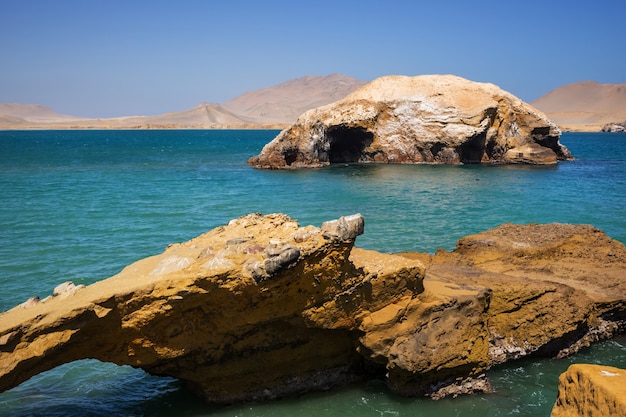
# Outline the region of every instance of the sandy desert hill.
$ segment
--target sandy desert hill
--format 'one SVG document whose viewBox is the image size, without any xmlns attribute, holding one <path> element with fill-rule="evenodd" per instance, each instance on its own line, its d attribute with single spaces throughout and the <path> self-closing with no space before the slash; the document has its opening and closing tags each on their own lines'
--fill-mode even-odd
<svg viewBox="0 0 626 417">
<path fill-rule="evenodd" d="M 0 117 L 22 119 L 27 122 L 36 122 L 57 121 L 62 120 L 66 121 L 73 120 L 77 120 L 78 118 L 72 116 L 60 114 L 48 107 L 42 105 L 32 104 L 8 103 L 0 103 Z"/>
<path fill-rule="evenodd" d="M 182 127 L 197 127 L 209 125 L 221 126 L 254 124 L 255 122 L 235 114 L 222 107 L 221 105 L 212 103 L 202 103 L 192 108 L 182 111 L 170 112 L 155 116 L 142 116 L 122 117 L 110 119 L 101 119 L 113 127 L 126 128 L 152 128 L 177 126 Z"/>
<path fill-rule="evenodd" d="M 291 80 L 274 86 L 248 92 L 221 104 L 202 103 L 190 109 L 153 116 L 135 116 L 100 119 L 82 119 L 57 113 L 48 107 L 32 104 L 0 103 L 0 129 L 75 129 L 97 128 L 101 129 L 166 128 L 262 128 L 281 129 L 295 122 L 298 117 L 307 110 L 337 101 L 367 83 L 345 75 L 333 74 L 325 76 L 307 76 Z M 599 131 L 605 124 L 626 121 L 626 84 L 602 84 L 592 81 L 564 85 L 529 103 L 544 113 L 564 130 L 579 131 Z"/>
<path fill-rule="evenodd" d="M 367 83 L 341 74 L 332 74 L 327 76 L 307 76 L 285 82 L 272 87 L 265 88 L 245 93 L 229 101 L 222 103 L 223 107 L 237 114 L 261 123 L 293 123 L 303 113 L 308 110 L 337 101 Z"/>
<path fill-rule="evenodd" d="M 603 84 L 593 81 L 585 81 L 565 85 L 551 91 L 529 104 L 544 112 L 547 116 L 564 130 L 570 130 L 599 131 L 604 124 L 626 121 L 626 84 Z"/>
<path fill-rule="evenodd" d="M 270 87 L 248 92 L 222 104 L 202 103 L 190 109 L 153 116 L 135 116 L 99 119 L 81 119 L 59 114 L 44 106 L 6 103 L 0 105 L 0 129 L 20 129 L 33 128 L 46 129 L 89 128 L 121 129 L 134 128 L 283 128 L 294 122 L 300 114 L 307 110 L 337 101 L 366 83 L 351 77 L 338 74 L 325 76 L 306 76 Z"/>
<path fill-rule="evenodd" d="M 0 103 L 0 129 L 77 129 L 96 128 L 111 129 L 156 128 L 226 127 L 231 125 L 245 127 L 256 123 L 255 122 L 234 114 L 218 104 L 208 103 L 202 103 L 190 109 L 174 112 L 165 113 L 157 116 L 133 116 L 97 119 L 84 119 L 60 114 L 47 107 L 35 105 L 6 103 Z"/>
</svg>

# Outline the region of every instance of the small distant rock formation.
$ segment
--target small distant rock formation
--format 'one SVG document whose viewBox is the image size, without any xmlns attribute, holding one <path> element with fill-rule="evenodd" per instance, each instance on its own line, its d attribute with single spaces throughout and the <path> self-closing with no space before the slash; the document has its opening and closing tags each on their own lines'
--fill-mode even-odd
<svg viewBox="0 0 626 417">
<path fill-rule="evenodd" d="M 617 132 L 625 132 L 626 130 L 626 120 L 625 122 L 619 123 L 611 123 L 604 125 L 601 129 L 602 132 L 612 132 L 610 133 Z"/>
<path fill-rule="evenodd" d="M 571 159 L 572 155 L 559 141 L 561 131 L 540 112 L 509 93 L 492 84 L 473 82 L 453 75 L 427 75 L 414 77 L 398 76 L 386 76 L 375 80 L 339 101 L 304 113 L 293 125 L 283 131 L 256 156 L 249 159 L 248 163 L 257 168 L 270 169 L 289 169 L 305 167 L 319 167 L 335 163 L 374 162 L 379 163 L 439 163 L 450 164 L 473 163 L 502 163 L 553 164 L 560 160 Z"/>
<path fill-rule="evenodd" d="M 454 252 L 386 254 L 354 247 L 355 239 L 364 232 L 365 220 L 359 213 L 305 228 L 284 214 L 249 214 L 184 243 L 170 245 L 162 254 L 135 262 L 113 277 L 85 287 L 64 283 L 55 288 L 53 297 L 34 298 L 0 315 L 0 392 L 16 386 L 33 376 L 67 362 L 88 358 L 141 368 L 150 374 L 177 377 L 208 403 L 224 404 L 276 398 L 329 388 L 362 378 L 382 378 L 395 393 L 409 396 L 426 395 L 436 398 L 490 390 L 483 372 L 491 366 L 531 355 L 566 356 L 589 344 L 622 332 L 626 321 L 626 247 L 591 226 L 554 224 L 525 226 L 508 224 L 460 240 Z"/>
<path fill-rule="evenodd" d="M 626 416 L 626 370 L 607 366 L 584 364 L 573 364 L 559 378 L 559 385 L 558 396 L 550 417 L 593 417 Z"/>
</svg>

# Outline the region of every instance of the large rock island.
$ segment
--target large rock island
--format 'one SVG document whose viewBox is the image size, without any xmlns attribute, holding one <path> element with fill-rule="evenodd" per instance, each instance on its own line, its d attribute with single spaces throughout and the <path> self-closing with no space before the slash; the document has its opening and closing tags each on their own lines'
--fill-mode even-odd
<svg viewBox="0 0 626 417">
<path fill-rule="evenodd" d="M 292 126 L 284 130 L 257 155 L 249 159 L 248 163 L 257 168 L 278 169 L 290 169 L 302 167 L 319 167 L 334 163 L 374 162 L 383 163 L 505 163 L 554 164 L 557 160 L 572 159 L 571 153 L 559 142 L 561 131 L 543 113 L 509 93 L 492 84 L 473 82 L 453 75 L 427 75 L 415 77 L 397 76 L 381 77 L 334 103 L 305 112 Z"/>
<path fill-rule="evenodd" d="M 461 239 L 453 252 L 385 254 L 353 247 L 357 236 L 364 232 L 364 217 L 354 214 L 318 226 L 302 226 L 284 214 L 249 214 L 184 243 L 170 245 L 164 253 L 138 261 L 111 278 L 84 287 L 62 284 L 45 300 L 32 299 L 0 315 L 0 392 L 16 386 L 34 375 L 70 361 L 89 358 L 141 368 L 154 375 L 169 375 L 185 381 L 191 390 L 210 403 L 229 403 L 272 398 L 327 388 L 361 378 L 384 378 L 392 390 L 401 394 L 442 396 L 490 389 L 482 372 L 490 366 L 530 355 L 560 356 L 570 354 L 594 341 L 607 338 L 623 330 L 626 317 L 626 248 L 591 226 L 555 224 L 522 226 L 509 224 Z"/>
</svg>

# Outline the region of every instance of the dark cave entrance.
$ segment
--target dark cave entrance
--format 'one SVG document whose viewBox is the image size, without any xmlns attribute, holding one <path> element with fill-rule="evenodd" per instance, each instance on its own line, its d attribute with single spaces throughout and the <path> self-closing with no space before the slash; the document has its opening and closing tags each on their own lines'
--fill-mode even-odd
<svg viewBox="0 0 626 417">
<path fill-rule="evenodd" d="M 335 126 L 328 129 L 327 134 L 329 145 L 328 158 L 330 163 L 350 163 L 362 161 L 364 155 L 363 150 L 373 142 L 373 134 L 365 129 L 360 127 Z"/>
<path fill-rule="evenodd" d="M 458 152 L 462 163 L 467 164 L 476 164 L 481 163 L 486 150 L 486 131 L 477 134 L 467 139 L 465 143 L 459 147 Z"/>
</svg>

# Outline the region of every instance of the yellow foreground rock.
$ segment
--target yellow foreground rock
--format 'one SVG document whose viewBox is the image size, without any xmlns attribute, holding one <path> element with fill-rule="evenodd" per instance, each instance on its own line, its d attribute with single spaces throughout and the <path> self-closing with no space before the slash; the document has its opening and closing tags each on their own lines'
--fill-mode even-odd
<svg viewBox="0 0 626 417">
<path fill-rule="evenodd" d="M 574 364 L 559 377 L 559 393 L 550 417 L 593 417 L 626 416 L 626 370 L 600 365 Z"/>
<path fill-rule="evenodd" d="M 0 392 L 16 386 L 33 376 L 67 362 L 88 358 L 141 368 L 154 375 L 168 375 L 186 382 L 190 389 L 209 403 L 229 403 L 274 398 L 330 388 L 360 378 L 382 378 L 398 394 L 442 396 L 489 390 L 483 373 L 489 366 L 531 355 L 562 356 L 572 353 L 594 341 L 610 337 L 626 327 L 626 248 L 594 227 L 581 225 L 506 225 L 461 239 L 453 252 L 389 254 L 354 248 L 355 238 L 364 232 L 364 218 L 357 214 L 313 226 L 302 226 L 284 214 L 243 216 L 187 242 L 171 245 L 161 254 L 138 261 L 110 278 L 85 287 L 63 284 L 54 289 L 54 295 L 43 300 L 32 299 L 0 315 Z"/>
</svg>

